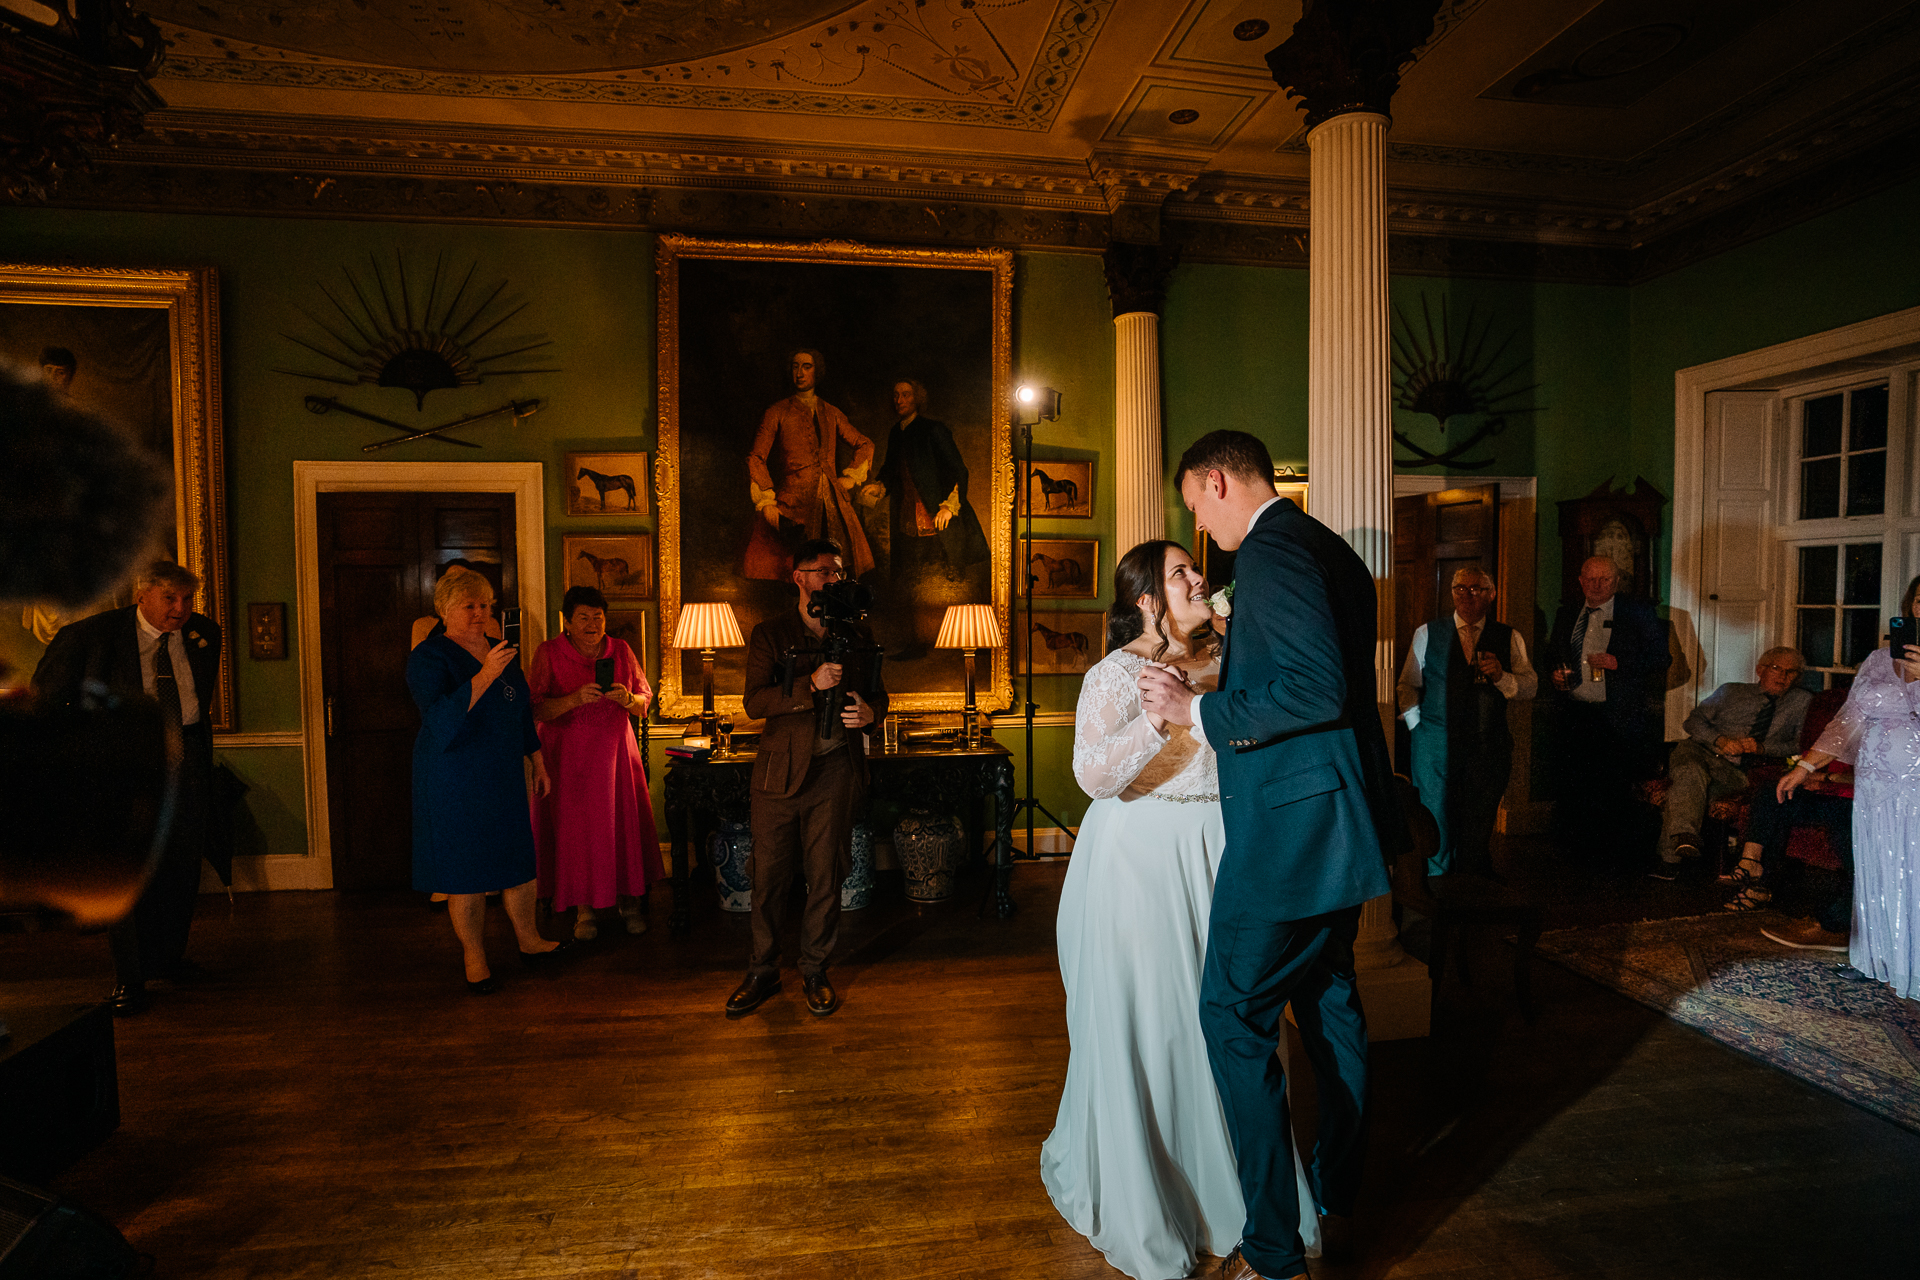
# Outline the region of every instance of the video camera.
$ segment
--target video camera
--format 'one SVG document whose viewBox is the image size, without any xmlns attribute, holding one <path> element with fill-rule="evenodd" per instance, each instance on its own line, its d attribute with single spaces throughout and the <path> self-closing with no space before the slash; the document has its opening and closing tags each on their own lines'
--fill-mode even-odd
<svg viewBox="0 0 1920 1280">
<path fill-rule="evenodd" d="M 824 664 L 844 665 L 851 656 L 867 656 L 868 681 L 862 692 L 871 695 L 881 687 L 882 648 L 867 641 L 859 628 L 874 600 L 870 587 L 848 578 L 826 584 L 812 593 L 806 611 L 808 616 L 821 619 L 827 634 L 821 643 L 789 647 L 781 656 L 780 663 L 783 693 L 791 696 L 797 676 L 808 675 Z M 843 719 L 847 689 L 841 684 L 824 691 L 818 702 L 818 736 L 824 740 L 832 740 L 844 733 Z"/>
</svg>

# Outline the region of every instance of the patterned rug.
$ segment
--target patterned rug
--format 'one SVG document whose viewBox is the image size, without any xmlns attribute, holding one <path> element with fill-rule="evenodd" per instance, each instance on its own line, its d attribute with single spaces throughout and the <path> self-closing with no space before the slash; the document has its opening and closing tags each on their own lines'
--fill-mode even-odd
<svg viewBox="0 0 1920 1280">
<path fill-rule="evenodd" d="M 1899 1000 L 1889 987 L 1852 969 L 1840 953 L 1791 950 L 1762 937 L 1758 929 L 1781 918 L 1768 913 L 1748 915 L 1723 914 L 1548 932 L 1539 940 L 1539 953 L 1753 1057 L 1920 1133 L 1920 1002 Z"/>
</svg>

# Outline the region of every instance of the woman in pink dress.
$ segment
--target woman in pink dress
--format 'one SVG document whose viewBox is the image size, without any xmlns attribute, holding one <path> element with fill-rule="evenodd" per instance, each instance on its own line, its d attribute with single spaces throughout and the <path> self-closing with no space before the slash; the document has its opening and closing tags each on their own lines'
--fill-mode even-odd
<svg viewBox="0 0 1920 1280">
<path fill-rule="evenodd" d="M 645 714 L 652 694 L 638 660 L 626 642 L 605 635 L 607 602 L 597 589 L 574 586 L 563 598 L 563 635 L 540 644 L 529 676 L 539 737 L 552 784 L 550 795 L 532 801 L 540 896 L 550 898 L 554 912 L 576 907 L 574 937 L 587 941 L 598 935 L 595 913 L 618 905 L 629 934 L 646 932 L 645 895 L 649 884 L 664 874 L 644 769 L 629 717 Z M 596 661 L 611 661 L 611 679 L 604 687 L 596 678 Z"/>
</svg>

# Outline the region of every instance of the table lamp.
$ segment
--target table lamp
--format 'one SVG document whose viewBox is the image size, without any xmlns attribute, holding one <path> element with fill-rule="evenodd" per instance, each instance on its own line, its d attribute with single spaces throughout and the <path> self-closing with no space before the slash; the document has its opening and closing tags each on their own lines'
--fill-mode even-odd
<svg viewBox="0 0 1920 1280">
<path fill-rule="evenodd" d="M 978 744 L 978 735 L 975 692 L 975 651 L 984 648 L 998 648 L 1002 641 L 992 604 L 968 604 L 948 606 L 934 646 L 939 649 L 961 649 L 965 651 L 966 673 L 965 717 L 966 721 L 965 742 L 970 747 Z"/>
<path fill-rule="evenodd" d="M 698 649 L 702 660 L 703 674 L 703 696 L 701 718 L 701 732 L 711 741 L 717 732 L 713 677 L 716 649 L 741 647 L 745 644 L 736 617 L 728 603 L 684 603 L 679 610 L 671 647 L 679 650 Z"/>
</svg>

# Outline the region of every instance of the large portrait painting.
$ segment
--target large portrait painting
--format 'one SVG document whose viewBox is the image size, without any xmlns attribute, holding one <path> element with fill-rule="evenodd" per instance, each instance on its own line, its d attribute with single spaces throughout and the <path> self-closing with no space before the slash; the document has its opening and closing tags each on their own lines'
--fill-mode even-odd
<svg viewBox="0 0 1920 1280">
<path fill-rule="evenodd" d="M 235 729 L 231 658 L 236 642 L 227 595 L 225 502 L 216 277 L 211 269 L 154 270 L 0 264 L 0 357 L 43 374 L 60 392 L 115 424 L 165 462 L 171 474 L 173 518 L 157 545 L 140 549 L 141 556 L 166 555 L 194 571 L 203 581 L 194 607 L 216 621 L 227 636 L 211 715 L 218 730 Z M 0 618 L 0 663 L 15 669 L 11 680 L 25 680 L 60 626 L 131 601 L 130 586 L 72 611 L 30 604 Z"/>
<path fill-rule="evenodd" d="M 799 605 L 791 574 L 793 551 L 809 538 L 829 537 L 844 549 L 844 571 L 874 591 L 869 623 L 885 655 L 886 685 L 897 710 L 955 710 L 965 705 L 958 664 L 932 648 L 947 606 L 990 602 L 1008 635 L 1013 497 L 1009 406 L 1011 254 L 1000 250 L 930 250 L 708 241 L 668 236 L 659 244 L 659 509 L 661 635 L 673 635 L 681 602 L 727 602 L 744 630 Z M 661 714 L 686 717 L 700 711 L 700 655 L 669 650 L 662 656 Z M 721 715 L 742 715 L 744 649 L 720 650 L 714 683 Z M 1010 667 L 1003 647 L 978 698 L 993 710 L 1012 705 Z"/>
</svg>

